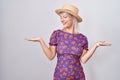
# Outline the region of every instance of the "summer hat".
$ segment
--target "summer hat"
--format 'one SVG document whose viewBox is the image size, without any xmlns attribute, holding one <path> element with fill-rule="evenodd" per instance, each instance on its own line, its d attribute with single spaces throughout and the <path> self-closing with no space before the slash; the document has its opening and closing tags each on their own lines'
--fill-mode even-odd
<svg viewBox="0 0 120 80">
<path fill-rule="evenodd" d="M 69 4 L 66 4 L 61 7 L 63 8 L 57 9 L 55 11 L 58 15 L 62 12 L 66 12 L 74 16 L 75 17 L 77 17 L 75 18 L 79 21 L 77 22 L 82 22 L 82 18 L 78 15 L 79 11 L 77 7 L 73 5 Z"/>
</svg>

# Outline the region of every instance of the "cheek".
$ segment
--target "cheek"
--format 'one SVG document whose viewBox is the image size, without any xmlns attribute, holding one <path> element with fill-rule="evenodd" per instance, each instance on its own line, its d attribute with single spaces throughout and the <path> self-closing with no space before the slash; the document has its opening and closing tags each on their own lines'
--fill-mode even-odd
<svg viewBox="0 0 120 80">
<path fill-rule="evenodd" d="M 71 26 L 72 26 L 73 22 L 70 18 L 68 21 L 68 25 Z"/>
<path fill-rule="evenodd" d="M 71 27 L 72 26 L 72 22 L 68 21 L 70 22 L 66 22 L 68 23 L 63 26 L 65 27 Z"/>
<path fill-rule="evenodd" d="M 73 23 L 73 22 L 72 18 L 67 18 L 63 20 L 67 23 L 63 26 L 66 27 L 71 27 Z"/>
</svg>

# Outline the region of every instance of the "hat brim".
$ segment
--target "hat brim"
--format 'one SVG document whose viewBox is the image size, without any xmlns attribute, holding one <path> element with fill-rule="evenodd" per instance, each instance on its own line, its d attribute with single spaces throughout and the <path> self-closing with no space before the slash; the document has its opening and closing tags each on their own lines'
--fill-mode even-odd
<svg viewBox="0 0 120 80">
<path fill-rule="evenodd" d="M 75 16 L 78 22 L 82 22 L 82 18 L 78 15 L 71 11 L 66 9 L 58 9 L 54 11 L 58 14 L 58 15 L 63 12 L 66 12 L 74 16 L 74 18 Z"/>
</svg>

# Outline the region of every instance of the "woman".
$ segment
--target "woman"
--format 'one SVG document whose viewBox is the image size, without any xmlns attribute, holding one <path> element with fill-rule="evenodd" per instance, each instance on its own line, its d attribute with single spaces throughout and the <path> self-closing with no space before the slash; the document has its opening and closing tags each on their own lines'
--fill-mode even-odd
<svg viewBox="0 0 120 80">
<path fill-rule="evenodd" d="M 53 60 L 57 52 L 57 63 L 54 74 L 54 80 L 85 80 L 85 77 L 84 72 L 82 66 L 80 62 L 85 63 L 88 61 L 95 51 L 99 46 L 108 46 L 112 45 L 104 42 L 106 41 L 99 41 L 94 44 L 92 48 L 88 50 L 88 41 L 86 36 L 81 33 L 79 33 L 77 27 L 78 29 L 78 23 L 82 22 L 82 18 L 78 15 L 78 8 L 74 6 L 69 4 L 65 4 L 61 9 L 57 9 L 56 12 L 60 17 L 61 18 L 61 22 L 63 25 L 63 29 L 61 30 L 54 30 L 50 38 L 49 47 L 46 45 L 43 39 L 38 37 L 34 38 L 32 38 L 26 39 L 29 41 L 38 42 L 40 43 L 43 50 L 45 54 L 48 58 L 49 60 Z"/>
</svg>

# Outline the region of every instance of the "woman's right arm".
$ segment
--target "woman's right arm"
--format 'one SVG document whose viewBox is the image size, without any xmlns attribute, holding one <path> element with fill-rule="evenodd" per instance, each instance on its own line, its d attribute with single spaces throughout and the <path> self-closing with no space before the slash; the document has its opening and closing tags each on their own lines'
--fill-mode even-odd
<svg viewBox="0 0 120 80">
<path fill-rule="evenodd" d="M 48 47 L 43 40 L 44 39 L 40 39 L 40 43 L 43 50 L 43 51 L 49 60 L 53 60 L 56 54 L 56 46 L 50 46 Z"/>
<path fill-rule="evenodd" d="M 32 38 L 26 39 L 26 40 L 34 42 L 39 42 L 43 50 L 43 51 L 49 60 L 53 60 L 56 54 L 56 46 L 48 46 L 50 47 L 47 46 L 42 38 L 36 37 L 37 38 Z"/>
</svg>

